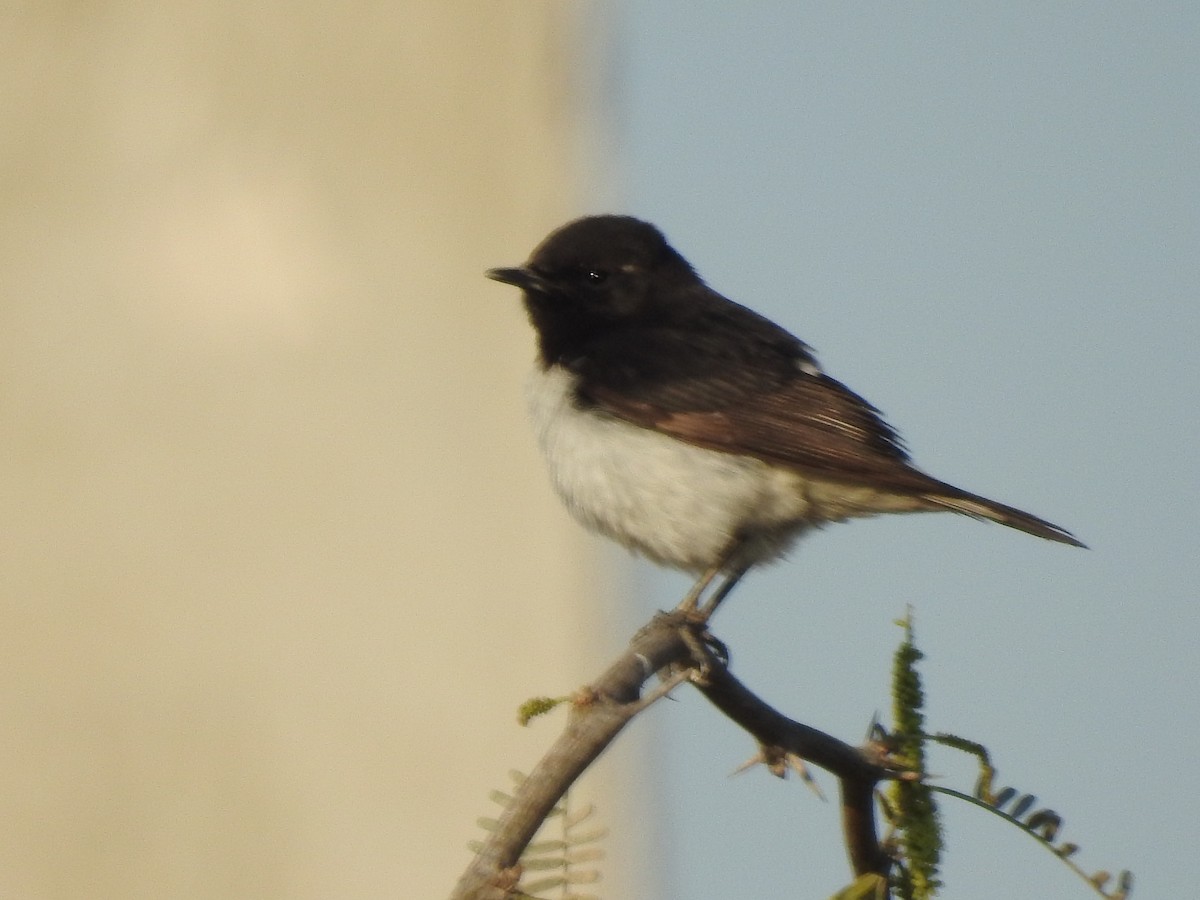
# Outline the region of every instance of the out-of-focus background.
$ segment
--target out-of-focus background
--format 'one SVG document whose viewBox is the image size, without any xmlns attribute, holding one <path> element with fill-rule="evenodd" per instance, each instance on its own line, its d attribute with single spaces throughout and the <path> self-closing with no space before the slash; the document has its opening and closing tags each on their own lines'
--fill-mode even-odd
<svg viewBox="0 0 1200 900">
<path fill-rule="evenodd" d="M 579 159 L 593 101 L 575 46 L 578 12 L 560 5 L 184 3 L 17 3 L 0 12 L 0 497 L 0 896 L 7 898 L 322 898 L 437 897 L 449 893 L 481 816 L 496 814 L 488 790 L 510 787 L 508 769 L 530 769 L 550 731 L 517 728 L 516 708 L 524 698 L 576 686 L 623 637 L 602 641 L 608 607 L 593 601 L 600 580 L 548 489 L 525 425 L 520 389 L 533 347 L 517 298 L 481 276 L 487 266 L 519 261 L 535 237 L 579 208 L 585 181 Z M 605 802 L 607 822 L 623 813 Z"/>
<path fill-rule="evenodd" d="M 1169 845 L 1191 826 L 1187 781 L 1196 728 L 1198 363 L 1199 13 L 1190 6 L 852 8 L 803 4 L 615 3 L 244 5 L 15 4 L 0 15 L 0 766 L 0 898 L 443 897 L 455 882 L 491 790 L 534 762 L 559 724 L 514 725 L 515 705 L 530 695 L 565 692 L 597 671 L 654 608 L 671 605 L 687 584 L 585 537 L 553 500 L 526 429 L 520 391 L 533 343 L 513 292 L 480 277 L 484 267 L 519 262 L 548 229 L 580 213 L 614 209 L 653 219 L 717 289 L 776 318 L 816 347 L 825 366 L 882 407 L 930 472 L 1071 527 L 1094 548 L 1084 553 L 950 516 L 887 519 L 834 528 L 742 586 L 717 623 L 738 674 L 790 715 L 853 741 L 886 705 L 893 620 L 914 606 L 933 727 L 986 742 L 1007 782 L 1058 808 L 1087 868 L 1135 869 L 1144 896 L 1177 894 L 1191 886 L 1190 856 Z M 579 789 L 612 830 L 600 894 L 628 898 L 826 897 L 847 881 L 834 804 L 759 772 L 725 777 L 754 747 L 686 689 L 638 723 Z M 948 809 L 947 896 L 1087 895 L 1029 839 L 967 807 Z M 970 787 L 971 767 L 948 756 L 933 762 L 949 784 Z"/>
</svg>

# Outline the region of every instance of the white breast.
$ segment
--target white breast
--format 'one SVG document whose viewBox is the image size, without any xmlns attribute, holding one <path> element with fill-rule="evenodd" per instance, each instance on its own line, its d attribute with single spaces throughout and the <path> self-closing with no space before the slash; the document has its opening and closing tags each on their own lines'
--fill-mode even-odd
<svg viewBox="0 0 1200 900">
<path fill-rule="evenodd" d="M 529 406 L 539 445 L 547 461 L 555 488 L 575 517 L 585 525 L 661 563 L 694 572 L 713 566 L 736 538 L 747 538 L 742 560 L 759 563 L 782 554 L 806 526 L 829 518 L 816 513 L 808 495 L 810 486 L 798 473 L 751 458 L 701 448 L 591 410 L 578 409 L 572 402 L 574 376 L 559 367 L 533 373 L 528 390 Z"/>
</svg>

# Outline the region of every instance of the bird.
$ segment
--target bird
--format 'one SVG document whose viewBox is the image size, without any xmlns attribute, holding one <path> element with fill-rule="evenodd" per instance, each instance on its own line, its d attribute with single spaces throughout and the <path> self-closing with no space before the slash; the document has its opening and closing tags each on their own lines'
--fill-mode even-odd
<svg viewBox="0 0 1200 900">
<path fill-rule="evenodd" d="M 1052 541 L 1084 548 L 1070 532 L 1034 515 L 942 482 L 914 466 L 900 437 L 874 406 L 823 370 L 812 349 L 781 326 L 710 288 L 656 226 L 628 215 L 593 215 L 571 221 L 548 234 L 522 266 L 487 269 L 486 277 L 519 288 L 537 340 L 536 364 L 526 390 L 530 417 L 555 490 L 578 522 L 655 562 L 699 577 L 679 606 L 693 612 L 713 584 L 703 609 L 709 615 L 750 568 L 780 559 L 805 534 L 826 525 L 879 514 L 948 511 L 998 523 Z"/>
</svg>

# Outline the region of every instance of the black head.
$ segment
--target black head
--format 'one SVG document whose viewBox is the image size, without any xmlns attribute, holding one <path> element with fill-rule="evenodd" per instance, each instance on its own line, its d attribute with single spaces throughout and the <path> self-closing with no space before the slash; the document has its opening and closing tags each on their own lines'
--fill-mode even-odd
<svg viewBox="0 0 1200 900">
<path fill-rule="evenodd" d="M 661 314 L 680 289 L 700 284 L 691 267 L 667 242 L 659 230 L 649 223 L 627 216 L 594 216 L 576 220 L 552 232 L 534 251 L 528 263 L 521 267 L 492 269 L 486 273 L 489 278 L 523 288 L 528 312 L 542 339 L 543 354 L 547 352 L 547 340 L 554 345 L 571 342 L 572 338 L 634 321 L 643 321 Z"/>
</svg>

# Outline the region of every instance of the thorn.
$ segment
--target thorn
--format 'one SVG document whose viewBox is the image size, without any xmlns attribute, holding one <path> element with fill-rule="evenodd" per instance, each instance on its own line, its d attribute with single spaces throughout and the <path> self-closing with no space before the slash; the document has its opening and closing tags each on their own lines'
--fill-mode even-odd
<svg viewBox="0 0 1200 900">
<path fill-rule="evenodd" d="M 761 745 L 759 751 L 732 771 L 729 777 L 738 775 L 760 764 L 764 765 L 771 774 L 780 779 L 786 779 L 789 770 L 793 771 L 822 801 L 826 801 L 826 797 L 818 784 L 813 777 L 804 760 L 795 754 L 784 751 L 780 748 Z"/>
<path fill-rule="evenodd" d="M 812 775 L 805 762 L 802 758 L 794 754 L 788 754 L 786 758 L 787 763 L 791 768 L 821 801 L 827 802 L 827 798 L 817 782 Z"/>
<path fill-rule="evenodd" d="M 729 777 L 733 777 L 742 774 L 755 766 L 766 761 L 761 751 L 760 751 L 737 767 L 730 773 Z"/>
</svg>

